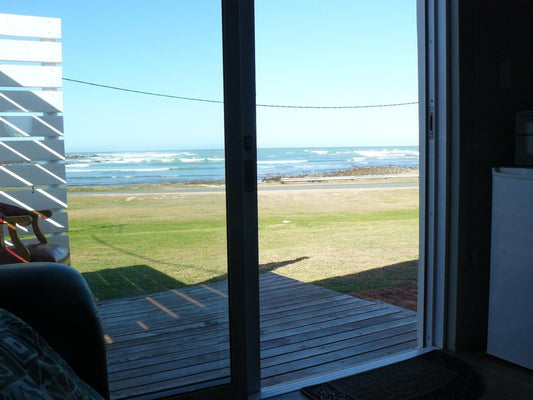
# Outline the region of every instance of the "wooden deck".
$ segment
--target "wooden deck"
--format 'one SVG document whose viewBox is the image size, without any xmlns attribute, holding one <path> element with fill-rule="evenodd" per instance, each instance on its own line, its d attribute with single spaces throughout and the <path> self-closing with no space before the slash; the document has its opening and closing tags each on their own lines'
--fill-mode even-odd
<svg viewBox="0 0 533 400">
<path fill-rule="evenodd" d="M 229 355 L 226 281 L 213 284 L 201 285 L 136 297 L 101 302 L 98 304 L 108 344 L 108 364 L 112 399 L 128 398 L 165 389 L 180 388 L 183 392 L 229 382 Z M 267 387 L 316 375 L 344 369 L 378 358 L 416 348 L 416 313 L 383 303 L 366 301 L 267 272 L 260 276 L 261 320 L 261 366 L 262 386 Z"/>
</svg>

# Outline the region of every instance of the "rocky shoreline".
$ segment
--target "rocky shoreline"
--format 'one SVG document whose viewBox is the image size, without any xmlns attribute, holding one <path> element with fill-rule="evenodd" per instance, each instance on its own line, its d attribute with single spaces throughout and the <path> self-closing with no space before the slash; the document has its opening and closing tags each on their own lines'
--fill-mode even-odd
<svg viewBox="0 0 533 400">
<path fill-rule="evenodd" d="M 295 180 L 299 179 L 304 180 L 311 180 L 314 178 L 337 178 L 342 179 L 342 177 L 375 177 L 384 176 L 388 177 L 392 176 L 419 175 L 419 168 L 413 167 L 383 166 L 378 167 L 355 167 L 347 169 L 333 171 L 329 172 L 312 174 L 290 175 L 280 175 L 264 177 L 262 180 L 263 183 L 281 183 L 287 180 Z"/>
</svg>

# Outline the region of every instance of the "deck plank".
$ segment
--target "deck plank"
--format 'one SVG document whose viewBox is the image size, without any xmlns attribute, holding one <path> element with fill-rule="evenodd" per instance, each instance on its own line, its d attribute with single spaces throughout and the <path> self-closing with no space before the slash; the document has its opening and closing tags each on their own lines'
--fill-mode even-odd
<svg viewBox="0 0 533 400">
<path fill-rule="evenodd" d="M 108 346 L 108 367 L 111 395 L 112 399 L 123 399 L 162 390 L 178 388 L 178 393 L 207 387 L 229 381 L 229 333 L 227 281 L 180 288 L 175 291 L 167 291 L 115 300 L 106 300 L 98 303 L 105 333 L 112 342 Z M 383 303 L 363 300 L 271 273 L 260 274 L 261 373 L 263 387 L 269 386 L 322 373 L 340 370 L 371 360 L 411 349 L 416 347 L 416 313 Z"/>
</svg>

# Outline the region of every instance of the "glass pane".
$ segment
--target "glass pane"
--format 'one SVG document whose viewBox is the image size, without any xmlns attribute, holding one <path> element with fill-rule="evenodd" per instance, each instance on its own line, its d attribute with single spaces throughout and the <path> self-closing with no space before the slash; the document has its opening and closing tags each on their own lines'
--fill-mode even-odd
<svg viewBox="0 0 533 400">
<path fill-rule="evenodd" d="M 256 28 L 258 144 L 259 204 L 262 388 L 343 370 L 389 355 L 417 348 L 416 303 L 418 244 L 418 175 L 417 54 L 415 1 L 337 1 L 300 4 L 274 1 L 258 1 L 256 8 Z"/>
<path fill-rule="evenodd" d="M 163 1 L 147 3 L 124 1 L 81 2 L 13 2 L 1 12 L 62 18 L 66 164 L 68 191 L 68 220 L 72 266 L 82 273 L 96 298 L 108 346 L 108 364 L 111 398 L 118 399 L 167 390 L 180 393 L 230 382 L 225 195 L 224 181 L 222 52 L 220 1 L 200 2 Z"/>
</svg>

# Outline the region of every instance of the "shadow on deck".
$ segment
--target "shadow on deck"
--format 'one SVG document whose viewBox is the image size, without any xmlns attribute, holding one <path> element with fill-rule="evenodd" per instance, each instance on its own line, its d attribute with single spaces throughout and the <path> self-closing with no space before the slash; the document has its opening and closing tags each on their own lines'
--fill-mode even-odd
<svg viewBox="0 0 533 400">
<path fill-rule="evenodd" d="M 230 382 L 227 282 L 222 281 L 122 299 L 102 301 L 98 305 L 108 343 L 108 363 L 111 395 L 113 399 L 129 398 L 162 390 L 179 388 L 178 391 L 184 392 Z M 261 355 L 261 375 L 263 388 L 349 368 L 376 359 L 416 348 L 416 313 L 384 303 L 363 300 L 268 272 L 260 275 Z"/>
</svg>

